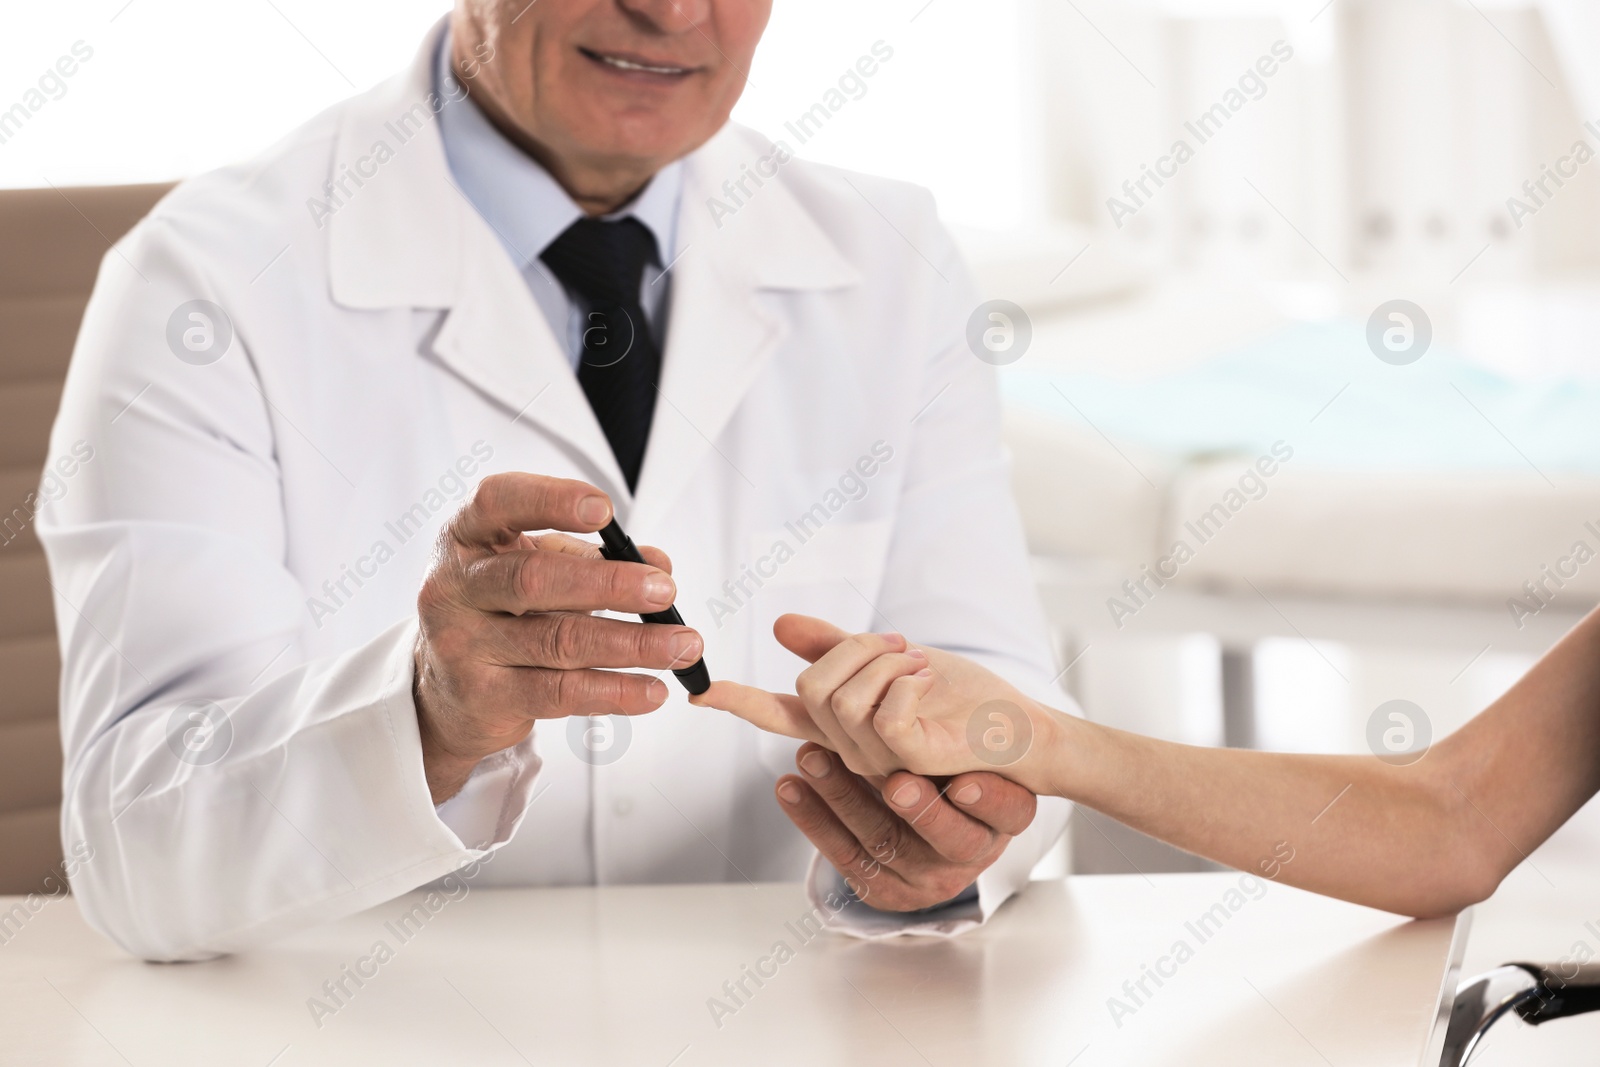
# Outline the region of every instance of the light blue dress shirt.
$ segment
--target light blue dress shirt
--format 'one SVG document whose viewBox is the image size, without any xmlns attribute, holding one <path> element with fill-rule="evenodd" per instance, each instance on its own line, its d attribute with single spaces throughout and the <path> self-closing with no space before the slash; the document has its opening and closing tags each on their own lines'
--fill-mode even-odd
<svg viewBox="0 0 1600 1067">
<path fill-rule="evenodd" d="M 499 132 L 469 96 L 464 97 L 450 61 L 450 35 L 445 34 L 435 65 L 435 91 L 448 103 L 439 112 L 440 131 L 449 168 L 458 188 L 499 238 L 519 270 L 556 337 L 564 342 L 573 368 L 578 368 L 586 307 L 564 287 L 538 256 L 584 212 L 539 163 Z M 664 350 L 670 267 L 676 258 L 676 224 L 682 189 L 682 161 L 665 166 L 627 206 L 604 217 L 611 220 L 634 216 L 653 233 L 661 259 L 661 267 L 647 266 L 641 281 L 641 302 L 660 347 Z"/>
</svg>

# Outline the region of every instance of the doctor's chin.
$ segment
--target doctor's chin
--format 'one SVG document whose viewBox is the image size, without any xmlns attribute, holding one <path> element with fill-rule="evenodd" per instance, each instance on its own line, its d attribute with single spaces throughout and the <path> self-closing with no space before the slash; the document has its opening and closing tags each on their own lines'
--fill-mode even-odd
<svg viewBox="0 0 1600 1067">
<path fill-rule="evenodd" d="M 210 11 L 114 0 L 12 11 L 0 108 L 0 963 L 6 1048 L 24 1063 L 563 1063 L 1424 1064 L 1575 1062 L 1594 1042 L 1579 1016 L 1600 1007 L 1600 613 L 1600 67 L 1600 16 L 1576 0 L 1478 7 L 1453 0 L 1053 5 L 965 0 L 425 0 L 382 11 L 348 0 Z"/>
</svg>

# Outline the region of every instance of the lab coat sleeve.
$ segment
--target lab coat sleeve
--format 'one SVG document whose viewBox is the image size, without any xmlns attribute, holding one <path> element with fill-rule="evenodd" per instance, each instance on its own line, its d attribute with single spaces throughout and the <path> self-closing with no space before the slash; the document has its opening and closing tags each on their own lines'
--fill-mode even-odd
<svg viewBox="0 0 1600 1067">
<path fill-rule="evenodd" d="M 488 839 L 465 842 L 435 811 L 424 778 L 412 687 L 416 619 L 406 617 L 341 655 L 314 659 L 304 651 L 311 628 L 304 591 L 288 567 L 273 427 L 244 327 L 221 359 L 202 365 L 179 360 L 167 341 L 169 316 L 188 300 L 236 301 L 237 283 L 208 276 L 204 252 L 159 217 L 159 209 L 106 256 L 78 340 L 51 443 L 51 456 L 77 456 L 75 475 L 40 510 L 39 532 L 49 560 L 62 653 L 61 724 L 65 757 L 62 831 L 69 855 L 88 854 L 71 883 L 87 921 L 138 957 L 165 960 L 205 958 L 377 904 L 467 864 L 512 836 L 539 768 L 530 741 L 484 762 L 470 790 L 499 800 L 496 818 L 462 815 Z"/>
<path fill-rule="evenodd" d="M 874 625 L 904 632 L 917 641 L 973 658 L 1047 706 L 1078 713 L 1070 697 L 1059 687 L 1044 614 L 1035 590 L 1020 517 L 1011 491 L 1009 463 L 1001 442 L 1000 408 L 995 367 L 975 356 L 966 339 L 967 320 L 982 301 L 954 247 L 934 218 L 931 201 L 924 196 L 923 224 L 901 223 L 947 282 L 928 272 L 927 301 L 919 310 L 931 324 L 931 352 L 902 419 L 885 437 L 908 467 L 897 504 L 886 575 L 876 599 Z M 1025 886 L 1032 870 L 1063 834 L 1072 807 L 1064 798 L 1040 797 L 1034 821 L 977 880 L 978 900 L 928 912 L 902 916 L 853 905 L 835 916 L 835 929 L 864 938 L 918 934 L 953 935 L 983 923 L 1005 900 Z M 815 862 L 808 883 L 814 902 L 822 902 L 839 877 L 825 864 Z"/>
</svg>

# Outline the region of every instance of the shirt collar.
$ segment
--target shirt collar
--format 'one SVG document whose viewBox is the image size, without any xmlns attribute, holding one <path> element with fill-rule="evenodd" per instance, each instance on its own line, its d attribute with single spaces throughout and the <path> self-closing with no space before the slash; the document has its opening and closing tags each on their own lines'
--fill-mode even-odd
<svg viewBox="0 0 1600 1067">
<path fill-rule="evenodd" d="M 585 213 L 540 164 L 501 134 L 468 95 L 459 106 L 444 106 L 439 113 L 440 132 L 448 165 L 459 188 L 522 269 L 532 264 L 547 246 Z M 675 259 L 676 224 L 682 185 L 682 161 L 675 161 L 662 168 L 629 204 L 604 218 L 611 220 L 634 216 L 653 233 L 664 267 Z M 444 34 L 435 64 L 435 90 L 442 101 L 462 101 L 464 94 L 452 69 L 450 35 Z"/>
</svg>

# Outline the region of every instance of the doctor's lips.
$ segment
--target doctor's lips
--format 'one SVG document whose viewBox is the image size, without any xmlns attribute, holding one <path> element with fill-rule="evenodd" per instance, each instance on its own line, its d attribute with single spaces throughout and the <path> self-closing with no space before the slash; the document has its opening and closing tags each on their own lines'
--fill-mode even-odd
<svg viewBox="0 0 1600 1067">
<path fill-rule="evenodd" d="M 635 80 L 657 83 L 680 81 L 703 69 L 696 66 L 688 66 L 661 59 L 623 52 L 604 52 L 579 46 L 577 50 L 594 63 L 615 73 L 631 76 Z"/>
</svg>

